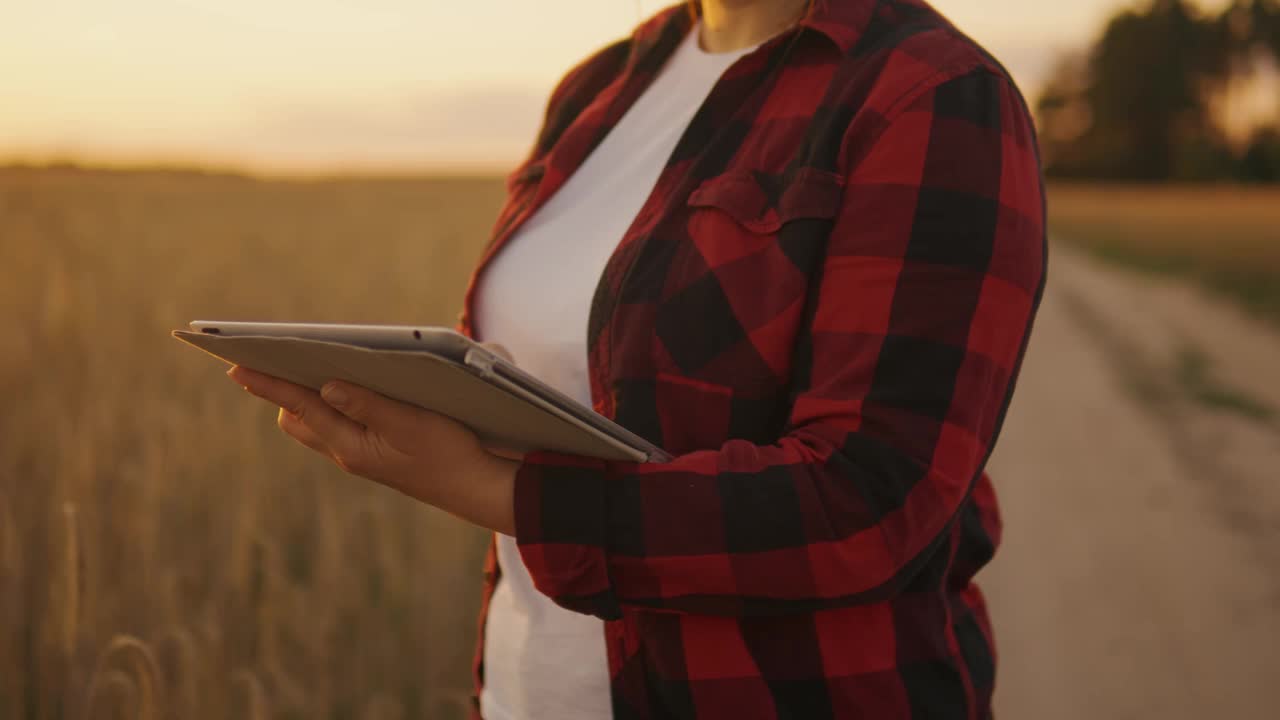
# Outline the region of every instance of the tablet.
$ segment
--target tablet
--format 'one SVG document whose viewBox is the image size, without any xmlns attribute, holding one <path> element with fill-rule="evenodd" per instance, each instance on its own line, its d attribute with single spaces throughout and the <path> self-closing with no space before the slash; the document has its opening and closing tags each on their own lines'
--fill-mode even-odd
<svg viewBox="0 0 1280 720">
<path fill-rule="evenodd" d="M 522 450 L 547 449 L 602 458 L 666 463 L 672 457 L 660 448 L 551 387 L 466 336 L 448 328 L 433 326 L 373 325 L 196 320 L 190 323 L 191 331 L 173 330 L 173 336 L 231 363 L 238 364 L 317 389 L 330 378 L 358 383 L 394 398 L 454 417 L 489 441 Z"/>
<path fill-rule="evenodd" d="M 430 326 L 262 322 L 194 320 L 188 324 L 193 331 L 232 337 L 245 336 L 288 337 L 343 343 L 376 349 L 424 350 L 448 355 L 461 362 L 466 351 L 472 347 L 485 350 L 482 346 L 452 329 Z"/>
</svg>

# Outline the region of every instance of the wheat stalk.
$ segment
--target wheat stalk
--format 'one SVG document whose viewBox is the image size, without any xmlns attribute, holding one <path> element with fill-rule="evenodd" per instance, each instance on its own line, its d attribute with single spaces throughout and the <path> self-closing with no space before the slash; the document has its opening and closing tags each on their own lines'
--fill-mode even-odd
<svg viewBox="0 0 1280 720">
<path fill-rule="evenodd" d="M 12 524 L 12 517 L 4 496 L 0 494 L 0 622 L 9 622 L 8 614 L 16 605 L 16 596 L 20 593 L 21 571 L 17 549 L 16 532 Z"/>
<path fill-rule="evenodd" d="M 113 702 L 106 706 L 111 710 L 111 718 L 132 718 L 139 717 L 139 693 L 138 686 L 128 674 L 119 670 L 111 670 L 102 674 L 92 688 L 87 703 L 85 717 L 91 720 L 98 717 L 102 708 L 98 703 L 104 698 L 114 698 Z"/>
<path fill-rule="evenodd" d="M 16 573 L 17 558 L 16 543 L 13 538 L 15 534 L 12 524 L 12 519 L 5 496 L 0 493 L 0 579 Z"/>
<path fill-rule="evenodd" d="M 272 665 L 277 659 L 276 610 L 271 601 L 271 597 L 277 594 L 275 586 L 279 581 L 280 565 L 278 548 L 275 542 L 266 537 L 258 536 L 253 543 L 252 562 L 252 579 L 250 583 L 250 605 L 256 617 L 256 642 L 255 653 L 260 662 L 266 665 Z"/>
<path fill-rule="evenodd" d="M 63 573 L 64 578 L 61 632 L 60 636 L 62 653 L 65 658 L 72 658 L 75 652 L 79 626 L 80 610 L 80 544 L 77 511 L 75 504 L 68 502 L 63 505 L 64 534 Z"/>
<path fill-rule="evenodd" d="M 156 642 L 157 654 L 161 661 L 160 668 L 167 699 L 171 698 L 170 704 L 172 716 L 176 718 L 188 718 L 196 711 L 197 679 L 201 665 L 196 641 L 193 635 L 181 626 L 174 626 L 165 631 Z"/>
<path fill-rule="evenodd" d="M 114 637 L 98 657 L 89 683 L 88 702 L 86 706 L 86 717 L 92 717 L 93 700 L 107 681 L 118 671 L 108 669 L 117 658 L 128 667 L 131 672 L 123 673 L 131 682 L 137 693 L 136 711 L 130 714 L 137 720 L 154 720 L 157 715 L 157 708 L 160 704 L 158 696 L 158 666 L 152 651 L 143 641 L 133 636 L 120 634 Z"/>
<path fill-rule="evenodd" d="M 244 701 L 243 706 L 234 708 L 237 712 L 232 716 L 234 720 L 266 720 L 270 714 L 270 707 L 263 684 L 257 676 L 250 669 L 239 669 L 233 676 L 231 682 L 233 694 L 239 697 L 237 693 L 242 692 Z"/>
<path fill-rule="evenodd" d="M 16 642 L 7 642 L 11 638 L 15 638 L 22 622 L 17 611 L 21 590 L 20 569 L 17 562 L 16 544 L 13 539 L 16 533 L 11 524 L 11 517 L 5 497 L 0 494 L 0 638 L 4 638 L 0 647 L 0 692 L 4 697 L 0 701 L 0 715 L 18 716 L 19 710 L 17 688 L 21 686 L 24 674 L 22 668 L 24 663 L 20 658 Z"/>
<path fill-rule="evenodd" d="M 304 707 L 308 708 L 308 712 L 296 712 L 306 717 L 316 713 L 316 698 L 328 688 L 305 688 L 293 679 L 275 660 L 265 664 L 262 670 L 275 699 L 282 706 L 296 710 Z M 321 707 L 328 706 L 325 702 Z"/>
</svg>

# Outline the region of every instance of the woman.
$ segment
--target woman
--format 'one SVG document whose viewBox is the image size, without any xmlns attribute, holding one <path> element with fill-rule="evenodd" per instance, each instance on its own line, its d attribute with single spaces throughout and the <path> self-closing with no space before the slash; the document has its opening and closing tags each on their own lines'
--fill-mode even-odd
<svg viewBox="0 0 1280 720">
<path fill-rule="evenodd" d="M 552 94 L 534 151 L 508 178 L 508 199 L 467 292 L 459 330 L 509 347 L 522 365 L 672 453 L 671 463 L 635 465 L 537 451 L 515 460 L 488 451 L 465 426 L 348 384 L 330 383 L 321 394 L 239 368 L 230 374 L 251 391 L 280 405 L 283 430 L 353 473 L 386 484 L 497 533 L 490 553 L 476 669 L 480 713 L 487 718 L 980 718 L 989 716 L 995 656 L 982 594 L 969 580 L 993 555 L 1000 529 L 992 487 L 983 469 L 1000 430 L 1043 288 L 1045 257 L 1042 187 L 1031 121 L 1011 80 L 994 61 L 920 0 L 705 0 L 691 9 L 670 7 L 570 71 Z"/>
</svg>

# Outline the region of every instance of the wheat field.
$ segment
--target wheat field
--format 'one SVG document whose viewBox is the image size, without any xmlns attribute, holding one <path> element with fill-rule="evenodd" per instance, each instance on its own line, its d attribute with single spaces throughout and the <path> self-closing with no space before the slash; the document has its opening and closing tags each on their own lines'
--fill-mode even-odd
<svg viewBox="0 0 1280 720">
<path fill-rule="evenodd" d="M 277 430 L 274 411 L 224 378 L 222 363 L 168 337 L 169 331 L 197 318 L 453 324 L 465 283 L 502 199 L 501 182 L 485 179 L 270 181 L 216 174 L 0 169 L 0 323 L 0 718 L 348 718 L 360 720 L 463 717 L 466 705 L 484 536 L 450 517 L 336 470 Z"/>
<path fill-rule="evenodd" d="M 1156 187 L 1116 185 L 1058 184 L 1051 186 L 1048 195 L 1050 229 L 1056 239 L 1080 245 L 1101 259 L 1140 271 L 1175 276 L 1195 281 L 1265 320 L 1280 327 L 1280 189 L 1275 186 L 1247 186 L 1233 185 Z"/>
<path fill-rule="evenodd" d="M 1237 185 L 1160 187 L 1061 183 L 1050 186 L 1048 205 L 1051 225 L 1057 232 L 1089 242 L 1110 243 L 1158 256 L 1186 258 L 1208 266 L 1227 268 L 1255 268 L 1280 275 L 1280 189 L 1273 186 L 1243 186 Z"/>
</svg>

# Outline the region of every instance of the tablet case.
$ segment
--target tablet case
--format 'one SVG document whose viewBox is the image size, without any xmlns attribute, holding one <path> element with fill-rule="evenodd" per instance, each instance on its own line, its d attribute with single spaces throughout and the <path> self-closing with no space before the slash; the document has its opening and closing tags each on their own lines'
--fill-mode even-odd
<svg viewBox="0 0 1280 720">
<path fill-rule="evenodd" d="M 479 370 L 427 352 L 404 350 L 378 350 L 340 343 L 284 337 L 229 336 L 174 330 L 172 336 L 227 362 L 240 365 L 317 390 L 325 383 L 336 378 L 361 385 L 393 398 L 455 418 L 474 430 L 484 442 L 523 451 L 550 450 L 602 459 L 644 462 L 649 455 L 581 422 L 541 399 L 483 376 Z"/>
</svg>

